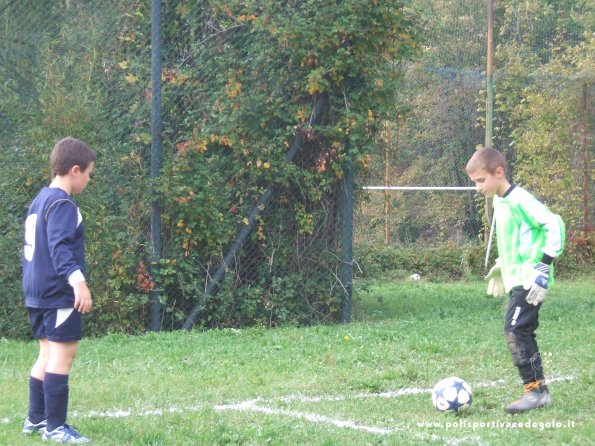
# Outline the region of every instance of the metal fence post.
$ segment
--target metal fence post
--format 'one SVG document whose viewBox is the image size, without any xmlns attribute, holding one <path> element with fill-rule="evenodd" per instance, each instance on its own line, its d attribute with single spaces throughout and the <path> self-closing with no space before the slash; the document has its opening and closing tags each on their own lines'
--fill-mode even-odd
<svg viewBox="0 0 595 446">
<path fill-rule="evenodd" d="M 161 170 L 162 130 L 161 101 L 162 42 L 162 9 L 161 0 L 152 0 L 151 47 L 151 75 L 152 97 L 151 128 L 151 170 L 150 174 L 151 182 L 151 235 L 152 247 L 151 272 L 157 282 L 157 276 L 159 261 L 161 254 L 161 219 L 160 210 L 155 191 L 156 182 Z M 161 324 L 161 306 L 159 300 L 159 284 L 156 284 L 150 292 L 150 331 L 159 331 Z"/>
<path fill-rule="evenodd" d="M 353 259 L 353 227 L 354 205 L 354 179 L 353 164 L 349 150 L 349 142 L 346 143 L 347 159 L 344 168 L 342 203 L 342 242 L 341 265 L 341 281 L 343 285 L 343 296 L 341 310 L 341 323 L 347 323 L 351 321 L 352 311 L 352 281 Z"/>
<path fill-rule="evenodd" d="M 494 24 L 493 7 L 493 0 L 488 0 L 487 17 L 487 34 L 486 38 L 487 42 L 486 59 L 487 59 L 486 70 L 486 115 L 485 138 L 484 146 L 487 148 L 493 148 L 494 90 L 494 78 L 493 73 L 494 69 L 493 62 L 493 28 Z M 488 233 L 488 228 L 492 219 L 492 200 L 486 197 L 484 201 L 485 214 L 486 218 L 486 224 L 484 230 L 484 241 L 489 244 L 489 240 L 492 232 Z"/>
</svg>

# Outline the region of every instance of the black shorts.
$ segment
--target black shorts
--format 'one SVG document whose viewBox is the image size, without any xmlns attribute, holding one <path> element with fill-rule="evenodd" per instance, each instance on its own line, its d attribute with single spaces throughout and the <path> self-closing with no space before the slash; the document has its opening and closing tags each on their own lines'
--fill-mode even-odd
<svg viewBox="0 0 595 446">
<path fill-rule="evenodd" d="M 526 300 L 529 291 L 520 286 L 512 288 L 510 294 L 510 298 L 508 308 L 505 317 L 505 332 L 525 332 L 533 335 L 539 325 L 538 314 L 542 304 L 540 303 L 536 306 L 528 303 Z"/>
<path fill-rule="evenodd" d="M 46 338 L 51 341 L 56 342 L 69 342 L 82 340 L 82 314 L 73 308 L 57 309 L 35 308 L 28 308 L 29 320 L 32 330 L 33 338 L 40 339 Z"/>
</svg>

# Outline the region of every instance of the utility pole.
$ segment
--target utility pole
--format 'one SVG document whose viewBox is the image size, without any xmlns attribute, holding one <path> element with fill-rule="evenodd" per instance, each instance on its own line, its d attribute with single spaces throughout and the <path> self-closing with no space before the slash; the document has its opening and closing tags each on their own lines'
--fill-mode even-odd
<svg viewBox="0 0 595 446">
<path fill-rule="evenodd" d="M 493 74 L 493 27 L 494 23 L 493 14 L 493 0 L 488 0 L 487 17 L 487 53 L 486 76 L 486 124 L 485 141 L 484 146 L 487 148 L 493 148 L 493 117 L 494 97 Z M 490 199 L 485 197 L 485 205 L 486 225 L 484 231 L 484 240 L 487 241 L 490 237 L 490 223 L 492 219 L 492 208 Z"/>
<path fill-rule="evenodd" d="M 485 145 L 486 148 L 493 148 L 493 118 L 494 96 L 493 73 L 493 27 L 494 23 L 493 14 L 493 0 L 488 0 L 487 25 L 487 55 L 486 78 L 486 122 Z"/>
<path fill-rule="evenodd" d="M 588 94 L 587 83 L 584 81 L 582 92 L 582 145 L 583 177 L 583 225 L 584 237 L 589 237 L 590 228 L 589 217 L 589 175 L 588 144 L 588 131 L 587 124 L 588 102 Z"/>
<path fill-rule="evenodd" d="M 384 155 L 385 167 L 384 178 L 384 182 L 386 187 L 390 186 L 390 161 L 389 157 L 391 138 L 389 123 L 387 120 L 385 123 L 385 133 L 386 137 Z M 389 247 L 390 243 L 390 228 L 389 224 L 390 204 L 389 190 L 387 188 L 384 192 L 384 207 L 385 241 L 385 246 Z"/>
</svg>

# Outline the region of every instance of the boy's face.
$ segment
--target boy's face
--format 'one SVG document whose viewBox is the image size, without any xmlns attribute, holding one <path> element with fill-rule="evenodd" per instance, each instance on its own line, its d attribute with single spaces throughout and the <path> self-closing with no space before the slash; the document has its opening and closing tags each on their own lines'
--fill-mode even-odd
<svg viewBox="0 0 595 446">
<path fill-rule="evenodd" d="M 483 169 L 468 173 L 471 181 L 475 183 L 477 191 L 488 197 L 492 197 L 495 195 L 503 196 L 509 186 L 509 184 L 504 174 L 504 170 L 502 167 L 498 167 L 494 173 L 492 174 Z"/>
<path fill-rule="evenodd" d="M 72 193 L 75 194 L 81 193 L 86 187 L 90 179 L 90 175 L 94 168 L 94 164 L 93 162 L 88 165 L 87 169 L 83 171 L 78 165 L 73 167 L 71 170 L 73 176 L 72 187 Z"/>
</svg>

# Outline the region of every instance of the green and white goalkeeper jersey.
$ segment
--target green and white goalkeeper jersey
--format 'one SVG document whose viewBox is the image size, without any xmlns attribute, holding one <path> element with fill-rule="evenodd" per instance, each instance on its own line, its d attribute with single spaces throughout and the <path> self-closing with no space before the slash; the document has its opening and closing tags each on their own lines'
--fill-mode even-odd
<svg viewBox="0 0 595 446">
<path fill-rule="evenodd" d="M 502 197 L 494 196 L 493 201 L 499 259 L 506 293 L 516 286 L 522 286 L 532 274 L 535 264 L 541 261 L 544 253 L 553 258 L 562 253 L 565 241 L 565 226 L 561 218 L 552 212 L 529 192 L 518 186 L 514 186 Z M 550 285 L 553 285 L 553 264 L 550 273 Z"/>
</svg>

